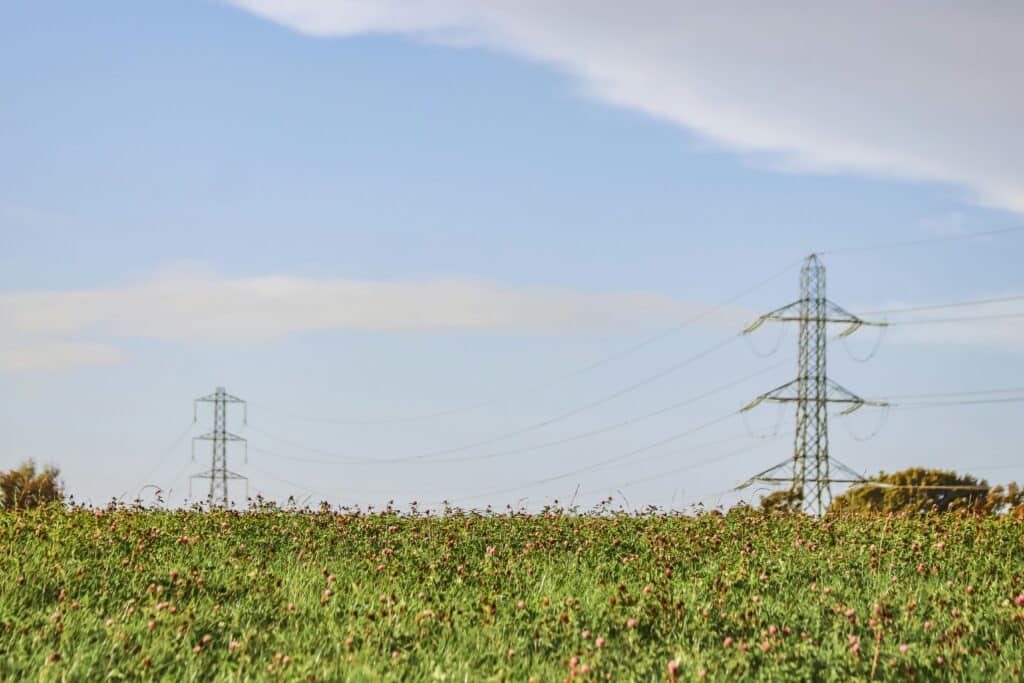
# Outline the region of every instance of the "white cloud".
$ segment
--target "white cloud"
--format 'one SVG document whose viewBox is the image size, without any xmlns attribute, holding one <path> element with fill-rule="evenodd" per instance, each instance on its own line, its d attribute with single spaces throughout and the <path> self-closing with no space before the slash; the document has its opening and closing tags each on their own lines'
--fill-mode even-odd
<svg viewBox="0 0 1024 683">
<path fill-rule="evenodd" d="M 130 338 L 146 338 L 194 344 L 243 344 L 268 341 L 296 333 L 337 329 L 395 332 L 479 331 L 511 334 L 576 333 L 652 326 L 663 328 L 699 316 L 701 324 L 724 332 L 737 331 L 757 316 L 756 312 L 735 304 L 719 308 L 646 292 L 590 293 L 555 288 L 513 287 L 472 279 L 435 279 L 419 281 L 381 281 L 275 275 L 241 278 L 221 277 L 196 264 L 159 270 L 152 278 L 118 288 L 0 293 L 0 372 L 51 371 L 121 362 L 125 355 L 116 344 Z M 959 325 L 896 326 L 889 334 L 891 342 L 920 344 L 989 344 L 1024 350 L 1024 320 L 1006 319 Z M 1015 313 L 1012 302 L 977 307 L 891 316 L 893 320 Z M 894 303 L 886 308 L 901 308 L 906 304 Z"/>
<path fill-rule="evenodd" d="M 234 4 L 303 32 L 319 36 L 345 36 L 373 32 L 406 33 L 451 45 L 481 45 L 553 63 L 578 77 L 595 97 L 678 123 L 739 150 L 782 154 L 788 167 L 822 171 L 849 170 L 960 184 L 972 190 L 980 202 L 1024 213 L 1024 136 L 1020 135 L 1020 118 L 1024 112 L 1024 4 L 1009 2 L 934 3 L 923 0 L 822 3 L 690 2 L 679 0 L 373 0 L 230 0 Z"/>
<path fill-rule="evenodd" d="M 654 323 L 662 326 L 704 311 L 669 297 L 646 293 L 589 293 L 543 288 L 517 288 L 473 280 L 441 279 L 415 282 L 301 278 L 286 276 L 221 278 L 195 268 L 163 270 L 157 277 L 133 286 L 106 289 L 0 293 L 0 336 L 18 341 L 16 347 L 0 350 L 0 370 L 55 368 L 117 361 L 116 349 L 101 345 L 83 345 L 64 341 L 71 336 L 140 337 L 182 341 L 234 343 L 267 340 L 297 332 L 334 329 L 393 331 L 469 330 L 520 333 L 591 331 Z M 733 306 L 708 317 L 708 321 L 735 326 L 752 315 Z"/>
<path fill-rule="evenodd" d="M 6 343 L 0 347 L 0 373 L 9 373 L 29 371 L 44 371 L 53 372 L 78 367 L 114 364 L 122 360 L 124 354 L 117 348 L 106 344 L 44 340 L 27 340 L 20 343 Z"/>
</svg>

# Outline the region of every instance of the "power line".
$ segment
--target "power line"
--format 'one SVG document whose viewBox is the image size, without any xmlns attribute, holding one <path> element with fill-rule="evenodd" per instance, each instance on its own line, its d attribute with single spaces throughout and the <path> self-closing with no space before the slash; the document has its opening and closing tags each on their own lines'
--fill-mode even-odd
<svg viewBox="0 0 1024 683">
<path fill-rule="evenodd" d="M 860 315 L 873 315 L 892 314 L 942 309 L 1011 302 L 1024 300 L 1024 295 L 1013 295 L 1009 296 L 974 300 L 957 302 L 924 305 L 868 311 L 863 311 Z"/>
<path fill-rule="evenodd" d="M 943 401 L 912 403 L 894 404 L 893 407 L 904 409 L 912 409 L 934 407 L 943 407 L 973 405 L 1015 403 L 1019 403 L 1024 402 L 1024 397 L 1013 397 L 1015 398 L 948 401 Z"/>
<path fill-rule="evenodd" d="M 565 420 L 586 411 L 604 404 L 654 382 L 698 361 L 719 350 L 735 342 L 738 337 L 732 336 L 696 354 L 652 374 L 640 380 L 585 404 L 538 422 L 533 423 L 521 428 L 469 443 L 411 456 L 371 461 L 377 463 L 405 463 L 420 460 L 433 460 L 441 456 L 448 455 L 499 442 L 538 430 Z M 322 455 L 331 455 L 318 449 L 309 448 L 292 441 L 289 445 Z M 266 435 L 284 442 L 283 438 L 273 436 L 262 430 L 257 430 Z"/>
<path fill-rule="evenodd" d="M 779 368 L 782 362 L 768 368 L 759 370 L 694 396 L 673 403 L 667 406 L 605 426 L 549 441 L 517 448 L 482 454 L 470 455 L 452 458 L 437 458 L 429 460 L 429 464 L 479 461 L 520 454 L 566 444 L 622 428 L 669 412 L 684 406 L 692 404 Z M 342 463 L 330 460 L 317 460 L 278 456 L 297 461 L 324 464 L 376 464 L 387 465 L 408 463 L 409 459 L 378 460 Z M 265 453 L 273 455 L 268 451 L 260 450 Z"/>
<path fill-rule="evenodd" d="M 172 478 L 168 479 L 167 492 L 169 494 L 173 492 L 173 485 L 180 481 L 190 467 L 191 463 L 190 461 L 186 460 L 182 466 Z M 162 491 L 162 487 L 157 487 Z"/>
<path fill-rule="evenodd" d="M 281 477 L 256 466 L 250 465 L 252 469 L 273 480 L 299 490 L 300 492 L 319 496 L 326 498 L 327 494 L 308 487 L 304 485 Z"/>
<path fill-rule="evenodd" d="M 280 476 L 260 467 L 249 464 L 249 466 L 254 470 L 274 481 L 292 487 L 302 493 L 312 494 L 326 500 L 332 495 L 316 488 L 312 488 L 306 485 Z M 350 489 L 345 493 L 373 494 L 371 495 L 390 496 L 394 495 L 392 491 L 386 492 L 358 487 L 358 489 Z M 254 447 L 254 451 L 263 451 Z"/>
<path fill-rule="evenodd" d="M 1008 314 L 997 314 L 978 316 L 925 319 L 898 321 L 891 321 L 885 324 L 891 326 L 895 326 L 923 324 L 936 324 L 951 323 L 972 322 L 993 320 L 1014 319 L 1024 318 L 1024 313 L 1010 313 Z"/>
<path fill-rule="evenodd" d="M 249 424 L 249 429 L 273 440 L 297 449 L 331 458 L 323 461 L 310 459 L 286 458 L 301 462 L 347 464 L 369 464 L 385 462 L 375 458 L 342 455 L 305 445 L 290 439 L 273 434 Z M 266 454 L 271 452 L 251 446 L 255 450 L 260 450 Z"/>
<path fill-rule="evenodd" d="M 185 439 L 192 430 L 194 424 L 190 423 L 165 449 L 161 450 L 157 464 L 149 470 L 146 474 L 139 478 L 138 482 L 121 496 L 121 499 L 130 492 L 135 491 L 137 496 L 141 489 L 147 482 L 169 459 L 175 449 L 183 443 Z"/>
<path fill-rule="evenodd" d="M 723 422 L 738 415 L 737 411 L 706 422 L 658 441 L 600 461 L 560 474 L 539 479 L 516 486 L 493 490 L 474 495 L 448 501 L 455 502 L 514 492 L 557 481 L 599 469 L 611 464 L 619 462 L 688 436 Z"/>
<path fill-rule="evenodd" d="M 668 406 L 600 428 L 539 444 L 487 454 L 466 456 L 458 458 L 430 460 L 433 462 L 461 462 L 473 460 L 482 460 L 511 455 L 516 455 L 555 446 L 561 445 L 618 429 L 664 414 L 684 406 L 692 404 L 728 389 L 739 385 L 753 378 L 777 369 L 783 365 L 780 363 L 768 368 L 760 370 L 697 395 L 674 403 Z"/>
<path fill-rule="evenodd" d="M 289 479 L 282 477 L 257 466 L 248 465 L 254 470 L 276 482 L 284 484 L 298 490 L 300 492 L 319 496 L 325 500 L 331 497 L 331 495 L 323 491 Z M 362 494 L 369 494 L 387 496 L 393 495 L 393 492 L 387 492 L 368 490 L 360 486 L 357 491 Z M 268 453 L 254 447 L 253 450 Z"/>
<path fill-rule="evenodd" d="M 438 450 L 418 456 L 412 459 L 426 459 L 459 452 L 505 440 L 549 426 L 579 414 L 585 411 L 602 405 L 663 378 L 706 357 L 712 353 L 726 347 L 735 342 L 738 337 L 733 336 L 679 362 L 667 367 L 625 387 L 605 395 L 600 398 L 578 407 L 542 421 L 483 440 L 456 447 Z"/>
<path fill-rule="evenodd" d="M 649 476 L 629 481 L 618 486 L 620 488 L 626 488 L 680 473 L 690 471 L 743 454 L 753 451 L 765 445 L 771 441 L 762 440 L 735 450 L 694 463 L 689 464 Z"/>
<path fill-rule="evenodd" d="M 963 396 L 974 396 L 996 394 L 1024 393 L 1024 387 L 1018 387 L 1014 388 L 1007 388 L 949 392 L 940 392 L 909 394 L 898 394 L 886 395 L 884 400 L 899 399 L 934 398 L 956 397 Z"/>
<path fill-rule="evenodd" d="M 721 505 L 721 498 L 729 494 L 734 493 L 734 487 L 720 491 L 700 496 L 692 496 L 680 502 L 687 503 L 687 506 L 693 508 L 703 508 L 720 509 Z M 739 505 L 750 505 L 740 498 L 736 504 Z M 705 506 L 705 501 L 709 502 Z"/>
<path fill-rule="evenodd" d="M 623 483 L 600 487 L 596 487 L 592 490 L 584 492 L 584 494 L 593 494 L 600 490 L 617 489 L 624 489 L 684 472 L 694 470 L 714 463 L 723 461 L 760 448 L 770 442 L 760 441 L 725 453 L 693 463 L 678 467 L 652 475 L 630 480 Z M 689 450 L 702 449 L 744 437 L 730 437 L 732 438 L 717 441 L 699 446 Z M 721 493 L 725 494 L 733 490 L 730 488 Z M 670 455 L 678 455 L 676 452 Z"/>
<path fill-rule="evenodd" d="M 821 255 L 829 255 L 905 248 L 957 241 L 988 237 L 1024 231 L 1024 225 L 957 235 L 945 236 L 898 242 L 880 243 L 872 245 L 839 248 L 818 252 Z"/>
<path fill-rule="evenodd" d="M 798 265 L 800 261 L 795 261 L 779 271 L 759 281 L 735 295 L 689 318 L 675 326 L 657 333 L 621 350 L 601 358 L 587 365 L 572 371 L 507 394 L 461 407 L 421 415 L 359 420 L 310 416 L 280 411 L 259 402 L 251 405 L 268 409 L 290 418 L 303 421 L 344 425 L 378 425 L 420 421 L 450 416 L 480 409 L 534 393 L 597 369 L 612 362 L 633 354 L 660 340 L 678 332 L 714 314 L 784 275 Z"/>
<path fill-rule="evenodd" d="M 311 464 L 346 465 L 356 464 L 362 460 L 357 462 L 338 460 L 329 460 L 294 456 L 273 451 L 255 446 L 249 446 L 251 451 L 278 459 Z"/>
<path fill-rule="evenodd" d="M 964 490 L 987 491 L 993 488 L 989 486 L 971 485 L 928 485 L 906 484 L 893 484 L 889 483 L 866 480 L 853 483 L 852 489 L 864 487 L 874 488 L 897 489 L 936 490 Z"/>
<path fill-rule="evenodd" d="M 1018 463 L 1019 464 L 1001 465 L 995 465 L 972 467 L 969 469 L 972 471 L 992 471 L 999 470 L 1020 469 L 1024 469 L 1024 464 Z"/>
</svg>

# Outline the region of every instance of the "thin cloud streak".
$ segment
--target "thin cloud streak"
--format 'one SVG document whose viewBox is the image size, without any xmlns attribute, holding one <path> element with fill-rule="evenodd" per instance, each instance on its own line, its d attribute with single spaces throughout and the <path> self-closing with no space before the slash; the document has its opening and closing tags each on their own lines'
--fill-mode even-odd
<svg viewBox="0 0 1024 683">
<path fill-rule="evenodd" d="M 0 373 L 14 373 L 34 371 L 57 372 L 74 368 L 109 365 L 121 362 L 125 356 L 119 348 L 107 344 L 45 340 L 35 340 L 30 342 L 15 343 L 6 343 L 0 347 Z"/>
<path fill-rule="evenodd" d="M 118 361 L 121 357 L 105 345 L 74 345 L 68 338 L 147 338 L 192 343 L 243 344 L 273 340 L 294 333 L 336 329 L 395 332 L 479 331 L 512 334 L 578 333 L 672 324 L 703 312 L 703 308 L 667 296 L 643 292 L 591 293 L 549 288 L 513 287 L 471 279 L 437 279 L 421 281 L 372 281 L 337 278 L 317 279 L 278 275 L 244 278 L 225 278 L 198 272 L 170 272 L 133 286 L 106 289 L 0 293 L 0 334 L 18 344 L 10 349 L 0 349 L 0 370 L 36 369 L 47 365 L 41 358 L 50 350 L 56 355 L 51 369 Z M 735 306 L 722 308 L 704 320 L 704 324 L 734 327 L 752 314 Z M 39 341 L 39 352 L 27 352 Z"/>
<path fill-rule="evenodd" d="M 740 331 L 757 313 L 741 305 L 715 306 L 710 302 L 687 302 L 661 294 L 645 292 L 591 293 L 556 288 L 516 287 L 472 279 L 435 279 L 419 281 L 381 281 L 272 275 L 260 277 L 226 278 L 195 266 L 171 268 L 137 284 L 117 288 L 32 292 L 0 292 L 0 333 L 6 341 L 0 348 L 0 372 L 51 371 L 118 363 L 127 357 L 117 344 L 136 337 L 190 344 L 245 345 L 268 342 L 296 333 L 337 330 L 430 334 L 457 330 L 505 334 L 578 334 L 668 327 L 696 317 L 701 327 L 721 332 Z M 906 344 L 992 345 L 1024 350 L 1024 320 L 1003 319 L 944 325 L 894 326 L 885 337 L 890 342 Z M 1021 307 L 1010 302 L 971 307 L 974 317 L 1021 312 Z M 892 315 L 892 321 L 937 318 L 963 314 L 962 310 Z"/>
</svg>

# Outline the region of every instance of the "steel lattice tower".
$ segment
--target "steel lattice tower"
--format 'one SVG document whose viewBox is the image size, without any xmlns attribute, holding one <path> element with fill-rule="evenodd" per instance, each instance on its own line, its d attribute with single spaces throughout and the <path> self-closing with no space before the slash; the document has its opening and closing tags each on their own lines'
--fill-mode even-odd
<svg viewBox="0 0 1024 683">
<path fill-rule="evenodd" d="M 789 484 L 790 500 L 804 508 L 813 508 L 819 516 L 831 504 L 831 484 L 861 481 L 861 476 L 830 457 L 828 431 L 828 404 L 848 404 L 840 413 L 848 414 L 866 405 L 886 405 L 881 403 L 865 401 L 827 377 L 827 329 L 829 323 L 840 323 L 848 326 L 839 336 L 848 336 L 864 325 L 880 325 L 862 320 L 827 299 L 825 268 L 816 254 L 811 254 L 804 261 L 800 275 L 800 300 L 764 315 L 743 331 L 748 334 L 768 321 L 799 322 L 797 378 L 758 397 L 742 409 L 749 410 L 763 401 L 796 404 L 794 451 L 792 460 L 784 462 L 754 476 L 748 483 L 756 481 Z M 852 478 L 834 479 L 831 473 L 833 463 Z M 779 476 L 788 469 L 788 476 Z"/>
<path fill-rule="evenodd" d="M 194 400 L 194 422 L 197 417 L 198 402 L 213 403 L 213 429 L 206 434 L 193 438 L 193 461 L 195 457 L 195 440 L 212 441 L 212 457 L 210 470 L 191 476 L 189 484 L 189 495 L 191 499 L 191 484 L 194 479 L 209 479 L 209 491 L 207 501 L 210 506 L 219 503 L 225 507 L 229 505 L 228 488 L 228 480 L 246 480 L 246 494 L 248 498 L 248 487 L 247 478 L 229 470 L 227 466 L 227 442 L 240 442 L 246 446 L 246 440 L 232 433 L 227 430 L 227 407 L 229 403 L 243 404 L 243 424 L 247 419 L 247 407 L 245 401 L 227 393 L 224 387 L 218 387 L 213 393 Z"/>
</svg>

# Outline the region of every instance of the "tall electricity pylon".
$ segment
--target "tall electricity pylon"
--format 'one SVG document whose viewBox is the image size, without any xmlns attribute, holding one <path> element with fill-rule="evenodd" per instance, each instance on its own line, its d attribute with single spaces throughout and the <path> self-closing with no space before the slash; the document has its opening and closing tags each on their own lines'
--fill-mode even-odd
<svg viewBox="0 0 1024 683">
<path fill-rule="evenodd" d="M 195 460 L 195 440 L 212 441 L 212 455 L 211 468 L 207 471 L 190 477 L 189 486 L 189 497 L 191 498 L 191 484 L 194 479 L 209 479 L 209 491 L 207 501 L 210 506 L 219 503 L 225 507 L 229 505 L 228 488 L 228 480 L 246 480 L 246 496 L 248 497 L 248 478 L 227 469 L 227 442 L 241 442 L 245 447 L 245 457 L 247 462 L 247 445 L 245 439 L 227 431 L 227 406 L 230 402 L 243 404 L 243 423 L 247 422 L 247 407 L 245 401 L 227 393 L 224 387 L 218 387 L 213 393 L 194 400 L 194 422 L 197 418 L 198 402 L 214 403 L 214 418 L 213 429 L 208 433 L 193 438 L 192 459 Z"/>
<path fill-rule="evenodd" d="M 793 457 L 754 476 L 747 482 L 789 483 L 790 501 L 805 509 L 810 507 L 820 516 L 832 501 L 831 483 L 852 483 L 862 481 L 862 476 L 829 456 L 828 419 L 828 404 L 846 404 L 840 414 L 848 414 L 866 405 L 883 406 L 887 404 L 864 400 L 827 377 L 827 325 L 835 323 L 848 325 L 839 335 L 848 336 L 864 325 L 884 326 L 884 324 L 864 321 L 826 298 L 825 268 L 816 254 L 811 254 L 805 260 L 800 273 L 800 299 L 762 316 L 744 330 L 747 335 L 768 321 L 799 322 L 797 378 L 759 396 L 741 410 L 746 411 L 765 401 L 796 404 L 796 425 Z M 831 470 L 834 463 L 848 478 L 833 479 Z"/>
</svg>

